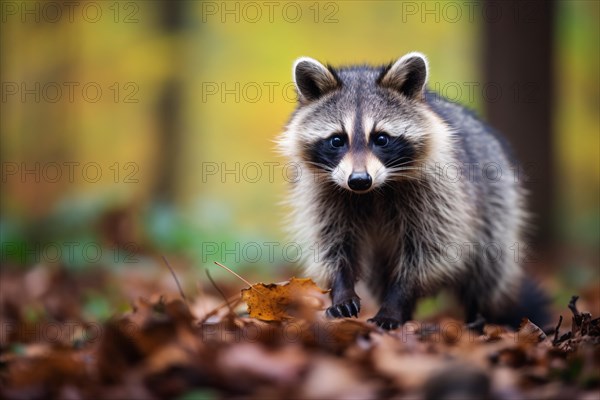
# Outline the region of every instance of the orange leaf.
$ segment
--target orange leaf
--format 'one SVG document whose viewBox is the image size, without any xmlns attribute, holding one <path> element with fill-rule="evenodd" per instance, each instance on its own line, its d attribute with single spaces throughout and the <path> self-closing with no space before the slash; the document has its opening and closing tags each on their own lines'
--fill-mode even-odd
<svg viewBox="0 0 600 400">
<path fill-rule="evenodd" d="M 266 321 L 279 321 L 291 317 L 297 309 L 322 309 L 324 304 L 323 294 L 329 292 L 320 288 L 309 278 L 294 278 L 289 281 L 281 284 L 267 284 L 259 283 L 254 285 L 250 288 L 241 290 L 242 300 L 246 302 L 248 306 L 248 312 L 251 317 Z"/>
</svg>

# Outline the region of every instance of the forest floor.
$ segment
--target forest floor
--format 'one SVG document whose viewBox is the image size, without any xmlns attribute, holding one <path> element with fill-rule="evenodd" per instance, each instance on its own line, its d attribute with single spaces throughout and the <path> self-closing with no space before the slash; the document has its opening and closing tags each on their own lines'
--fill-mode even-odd
<svg viewBox="0 0 600 400">
<path fill-rule="evenodd" d="M 308 283 L 297 291 L 283 285 L 248 288 L 245 284 L 220 283 L 196 286 L 193 297 L 180 291 L 171 271 L 165 268 L 159 279 L 139 273 L 117 273 L 105 270 L 73 271 L 39 266 L 28 270 L 3 269 L 0 284 L 0 397 L 11 399 L 61 398 L 66 399 L 100 398 L 133 399 L 178 398 L 182 399 L 239 398 L 331 398 L 492 399 L 600 399 L 600 317 L 584 312 L 587 305 L 598 300 L 596 289 L 565 305 L 553 326 L 541 329 L 525 319 L 518 330 L 486 324 L 478 331 L 470 330 L 458 319 L 440 315 L 409 323 L 388 333 L 365 322 L 364 311 L 359 319 L 328 320 L 323 317 L 323 308 L 327 306 L 327 296 Z M 244 299 L 255 304 L 249 314 L 239 288 L 246 288 Z M 121 304 L 113 299 L 129 299 L 129 304 Z"/>
</svg>

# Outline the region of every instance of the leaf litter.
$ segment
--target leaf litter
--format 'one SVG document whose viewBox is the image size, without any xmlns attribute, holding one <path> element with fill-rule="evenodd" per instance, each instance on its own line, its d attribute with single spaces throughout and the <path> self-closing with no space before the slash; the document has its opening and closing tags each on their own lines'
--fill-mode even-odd
<svg viewBox="0 0 600 400">
<path fill-rule="evenodd" d="M 441 317 L 409 322 L 397 330 L 385 332 L 359 319 L 326 320 L 322 311 L 328 306 L 327 292 L 308 279 L 293 278 L 286 282 L 250 285 L 234 296 L 214 295 L 200 290 L 196 297 L 186 297 L 171 266 L 166 263 L 177 284 L 177 291 L 154 292 L 133 300 L 129 311 L 118 313 L 102 323 L 87 320 L 81 303 L 87 286 L 109 285 L 106 276 L 67 278 L 62 271 L 47 272 L 35 269 L 27 273 L 3 273 L 1 298 L 0 367 L 0 397 L 11 399 L 61 398 L 70 399 L 101 398 L 155 399 L 166 398 L 328 398 L 495 399 L 600 399 L 600 319 L 578 309 L 576 295 L 568 305 L 570 316 L 561 317 L 555 328 L 545 331 L 525 318 L 518 330 L 486 324 L 479 330 L 472 330 L 459 320 Z M 26 290 L 36 273 L 42 278 L 32 290 Z"/>
</svg>

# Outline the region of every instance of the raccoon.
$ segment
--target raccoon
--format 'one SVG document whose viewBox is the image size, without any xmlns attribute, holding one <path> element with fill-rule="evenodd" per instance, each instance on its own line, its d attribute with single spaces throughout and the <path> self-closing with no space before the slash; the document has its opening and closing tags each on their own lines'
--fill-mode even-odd
<svg viewBox="0 0 600 400">
<path fill-rule="evenodd" d="M 375 67 L 366 65 L 334 68 L 307 57 L 300 58 L 293 64 L 293 75 L 299 102 L 277 144 L 284 156 L 299 167 L 289 195 L 292 210 L 290 225 L 294 240 L 302 244 L 306 254 L 316 254 L 305 260 L 307 274 L 331 290 L 332 305 L 325 312 L 331 318 L 359 316 L 360 301 L 354 285 L 361 279 L 380 305 L 379 311 L 369 321 L 385 329 L 394 329 L 411 319 L 418 299 L 445 289 L 453 291 L 464 306 L 467 323 L 481 316 L 491 322 L 518 325 L 521 317 L 529 317 L 541 323 L 546 321 L 543 294 L 525 275 L 519 261 L 528 215 L 525 209 L 525 191 L 513 173 L 515 165 L 506 142 L 471 112 L 427 89 L 429 67 L 425 55 L 413 51 L 387 66 Z"/>
</svg>

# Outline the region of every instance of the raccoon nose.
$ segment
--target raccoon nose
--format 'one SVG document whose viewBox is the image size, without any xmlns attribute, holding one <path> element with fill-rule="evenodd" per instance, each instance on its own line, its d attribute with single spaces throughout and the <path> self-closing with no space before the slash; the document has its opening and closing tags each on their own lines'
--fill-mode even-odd
<svg viewBox="0 0 600 400">
<path fill-rule="evenodd" d="M 350 189 L 358 191 L 362 191 L 366 190 L 370 188 L 372 184 L 372 179 L 370 175 L 366 172 L 353 172 L 348 179 L 348 185 Z"/>
</svg>

